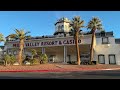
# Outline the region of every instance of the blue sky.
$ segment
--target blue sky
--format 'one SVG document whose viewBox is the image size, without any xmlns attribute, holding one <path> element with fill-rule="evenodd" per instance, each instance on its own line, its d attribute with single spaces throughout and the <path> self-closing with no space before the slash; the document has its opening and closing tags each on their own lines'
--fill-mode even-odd
<svg viewBox="0 0 120 90">
<path fill-rule="evenodd" d="M 29 34 L 32 36 L 50 35 L 52 35 L 53 34 L 55 30 L 55 26 L 54 25 L 57 20 L 58 19 L 62 17 L 66 17 L 71 20 L 75 16 L 80 16 L 83 21 L 84 19 L 85 23 L 84 25 L 86 26 L 89 21 L 90 20 L 91 20 L 93 16 L 96 16 L 100 18 L 104 27 L 105 31 L 113 31 L 114 33 L 115 38 L 120 38 L 119 32 L 120 26 L 120 11 L 0 11 L 0 34 L 1 32 L 4 36 L 5 37 L 12 33 L 14 33 L 14 31 L 16 28 L 19 29 L 25 29 L 23 30 L 32 32 Z M 82 29 L 85 31 L 87 31 L 87 29 Z M 3 43 L 0 43 L 0 45 L 3 45 Z"/>
</svg>

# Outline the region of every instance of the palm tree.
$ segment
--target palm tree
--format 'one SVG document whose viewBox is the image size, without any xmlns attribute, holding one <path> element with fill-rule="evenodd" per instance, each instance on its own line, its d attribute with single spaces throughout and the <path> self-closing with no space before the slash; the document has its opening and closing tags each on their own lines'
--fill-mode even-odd
<svg viewBox="0 0 120 90">
<path fill-rule="evenodd" d="M 4 42 L 5 43 L 4 35 L 1 33 L 0 34 L 0 42 Z M 4 64 L 5 66 L 5 61 Z M 4 56 L 4 55 L 3 54 L 3 56 Z"/>
<path fill-rule="evenodd" d="M 74 34 L 75 43 L 76 47 L 76 52 L 77 50 L 76 54 L 77 52 L 77 64 L 80 65 L 80 52 L 78 43 L 78 39 L 80 31 L 80 28 L 85 27 L 83 26 L 84 22 L 85 21 L 81 20 L 79 16 L 75 16 L 72 21 L 71 24 Z"/>
<path fill-rule="evenodd" d="M 3 34 L 1 32 L 0 34 L 0 42 L 5 41 L 4 38 Z"/>
<path fill-rule="evenodd" d="M 103 30 L 102 26 L 101 21 L 99 18 L 95 17 L 93 17 L 92 20 L 89 21 L 87 27 L 87 29 L 90 29 L 92 33 L 92 39 L 91 43 L 90 56 L 90 64 L 93 60 L 93 50 L 94 46 L 95 32 L 97 30 Z"/>
<path fill-rule="evenodd" d="M 15 34 L 12 34 L 8 36 L 8 37 L 16 39 L 19 39 L 19 50 L 18 57 L 18 61 L 21 66 L 22 62 L 22 57 L 24 46 L 24 41 L 26 38 L 30 38 L 31 37 L 26 35 L 31 32 L 28 31 L 28 32 L 23 31 L 25 30 L 20 30 L 16 29 L 15 32 Z"/>
</svg>

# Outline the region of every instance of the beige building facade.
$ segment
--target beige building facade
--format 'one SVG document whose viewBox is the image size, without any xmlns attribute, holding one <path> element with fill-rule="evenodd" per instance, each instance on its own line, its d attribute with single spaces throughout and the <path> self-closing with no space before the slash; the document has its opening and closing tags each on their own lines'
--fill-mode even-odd
<svg viewBox="0 0 120 90">
<path fill-rule="evenodd" d="M 69 20 L 66 18 L 60 18 L 55 24 L 55 32 L 54 34 L 50 36 L 46 36 L 32 37 L 32 38 L 28 40 L 26 38 L 24 46 L 24 52 L 23 50 L 24 55 L 28 55 L 31 56 L 31 54 L 30 50 L 34 48 L 35 49 L 41 53 L 46 53 L 49 59 L 49 62 L 58 62 L 62 63 L 62 62 L 66 63 L 70 61 L 76 61 L 76 52 L 74 36 L 73 37 L 70 25 L 70 20 Z M 120 45 L 120 39 L 115 39 L 113 35 L 113 32 L 96 32 L 96 35 L 94 47 L 94 61 L 98 61 L 98 63 L 103 64 L 115 64 L 120 65 L 120 49 L 119 51 Z M 80 32 L 83 34 L 79 35 L 79 40 L 78 40 L 80 51 L 80 57 L 82 62 L 88 62 L 90 59 L 90 52 L 91 40 L 92 36 L 90 33 L 86 32 Z M 11 54 L 17 55 L 18 54 L 19 40 L 15 40 L 10 38 L 6 38 L 7 42 L 5 43 L 4 50 L 6 53 Z"/>
</svg>

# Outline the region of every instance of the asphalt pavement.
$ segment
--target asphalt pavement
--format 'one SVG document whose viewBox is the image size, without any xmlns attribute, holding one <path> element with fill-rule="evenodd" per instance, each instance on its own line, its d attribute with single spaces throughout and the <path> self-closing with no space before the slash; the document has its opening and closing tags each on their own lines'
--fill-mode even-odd
<svg viewBox="0 0 120 90">
<path fill-rule="evenodd" d="M 120 79 L 120 70 L 102 70 L 100 71 L 82 71 L 66 72 L 0 72 L 0 79 Z"/>
</svg>

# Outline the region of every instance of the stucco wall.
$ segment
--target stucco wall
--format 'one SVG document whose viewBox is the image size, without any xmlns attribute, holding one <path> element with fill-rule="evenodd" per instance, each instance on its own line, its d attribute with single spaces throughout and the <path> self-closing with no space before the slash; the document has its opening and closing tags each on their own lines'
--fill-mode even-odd
<svg viewBox="0 0 120 90">
<path fill-rule="evenodd" d="M 110 44 L 115 44 L 115 38 L 113 37 L 108 37 L 108 40 Z M 98 45 L 102 44 L 102 37 L 98 38 L 96 38 L 96 44 Z"/>
<path fill-rule="evenodd" d="M 95 46 L 95 50 L 94 59 L 96 61 L 98 61 L 98 55 L 101 54 L 105 55 L 105 64 L 109 64 L 109 57 L 108 59 L 109 54 L 115 54 L 116 62 L 117 65 L 120 65 L 120 49 L 119 51 L 120 45 L 116 44 L 110 44 L 110 46 L 107 45 L 109 44 L 104 44 L 106 45 L 99 45 Z"/>
</svg>

